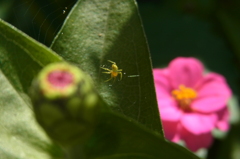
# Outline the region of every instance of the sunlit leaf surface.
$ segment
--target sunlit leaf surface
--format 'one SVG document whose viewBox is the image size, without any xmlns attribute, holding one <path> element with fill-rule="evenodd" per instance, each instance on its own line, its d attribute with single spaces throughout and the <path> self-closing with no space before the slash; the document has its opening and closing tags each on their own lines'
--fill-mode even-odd
<svg viewBox="0 0 240 159">
<path fill-rule="evenodd" d="M 0 20 L 0 93 L 0 158 L 3 159 L 50 159 L 56 155 L 57 157 L 61 156 L 61 152 L 45 134 L 35 120 L 33 114 L 29 100 L 26 94 L 33 77 L 34 77 L 40 68 L 48 63 L 61 60 L 61 58 L 45 47 L 41 45 L 24 34 L 18 31 L 13 27 Z"/>
<path fill-rule="evenodd" d="M 58 35 L 52 45 L 52 49 L 64 58 L 64 59 L 77 65 L 92 77 L 99 92 L 103 98 L 112 108 L 112 109 L 136 120 L 149 128 L 162 134 L 160 119 L 156 100 L 152 74 L 152 70 L 149 52 L 136 4 L 134 0 L 81 0 L 76 4 Z M 105 82 L 105 81 L 110 78 L 110 74 L 104 74 L 101 72 L 107 72 L 99 67 L 111 68 L 111 63 L 106 60 L 115 61 L 120 70 L 122 68 L 123 79 L 119 81 L 120 77 L 119 75 L 114 83 L 113 81 Z"/>
</svg>

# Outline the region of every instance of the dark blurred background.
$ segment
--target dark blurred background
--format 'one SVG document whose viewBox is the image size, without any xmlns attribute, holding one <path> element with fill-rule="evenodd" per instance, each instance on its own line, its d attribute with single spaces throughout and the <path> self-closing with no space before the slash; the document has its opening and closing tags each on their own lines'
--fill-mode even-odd
<svg viewBox="0 0 240 159">
<path fill-rule="evenodd" d="M 174 58 L 180 56 L 189 56 L 198 58 L 204 63 L 208 70 L 220 73 L 225 76 L 234 93 L 237 100 L 239 96 L 240 80 L 240 0 L 138 0 L 139 8 L 144 26 L 152 57 L 153 67 L 164 67 Z M 62 25 L 64 20 L 77 0 L 0 0 L 0 17 L 47 46 L 50 46 L 53 39 Z M 226 159 L 231 158 L 236 159 L 240 158 L 240 134 L 240 125 L 233 125 L 231 130 L 228 135 L 224 140 L 216 140 L 209 152 L 208 159 Z"/>
</svg>

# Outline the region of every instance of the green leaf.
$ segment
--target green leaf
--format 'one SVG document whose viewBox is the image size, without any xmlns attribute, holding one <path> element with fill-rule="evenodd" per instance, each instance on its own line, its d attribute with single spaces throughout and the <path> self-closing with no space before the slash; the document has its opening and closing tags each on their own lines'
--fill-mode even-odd
<svg viewBox="0 0 240 159">
<path fill-rule="evenodd" d="M 58 157 L 62 154 L 59 148 L 55 146 L 38 125 L 35 120 L 32 111 L 26 103 L 22 98 L 16 91 L 5 77 L 3 73 L 0 70 L 0 91 L 1 89 L 0 96 L 1 96 L 0 101 L 0 158 L 3 159 L 50 159 L 55 156 Z"/>
<path fill-rule="evenodd" d="M 152 74 L 152 69 L 148 47 L 140 18 L 138 12 L 137 6 L 135 0 L 79 0 L 69 15 L 64 25 L 52 45 L 52 49 L 54 50 L 66 60 L 75 64 L 91 76 L 100 94 L 109 106 L 114 110 L 134 119 L 143 124 L 152 130 L 156 131 L 163 134 L 160 121 L 155 92 Z M 120 81 L 118 76 L 116 82 L 103 82 L 111 77 L 109 74 L 103 74 L 104 70 L 99 67 L 104 66 L 110 69 L 112 64 L 107 61 L 108 60 L 115 61 L 119 69 L 123 69 L 123 79 Z"/>
<path fill-rule="evenodd" d="M 154 157 L 148 155 L 140 154 L 136 154 L 132 153 L 134 154 L 128 154 L 114 155 L 109 156 L 105 157 L 100 157 L 96 159 L 156 159 L 158 158 Z"/>
<path fill-rule="evenodd" d="M 28 89 L 33 78 L 38 72 L 42 67 L 52 62 L 57 62 L 63 59 L 53 52 L 53 51 L 29 37 L 25 34 L 19 31 L 14 27 L 6 23 L 0 19 L 0 67 L 2 71 L 13 86 L 17 91 L 27 93 Z"/>
<path fill-rule="evenodd" d="M 136 158 L 157 159 L 161 158 L 168 159 L 172 159 L 176 158 L 183 159 L 198 159 L 198 157 L 183 147 L 173 143 L 167 141 L 158 134 L 153 132 L 139 124 L 133 121 L 129 121 L 129 119 L 120 115 L 110 112 L 105 112 L 102 116 L 100 123 L 91 139 L 88 142 L 85 148 L 86 155 L 88 159 L 95 159 L 119 158 L 123 159 Z"/>
<path fill-rule="evenodd" d="M 62 59 L 52 51 L 29 37 L 12 26 L 0 20 L 0 91 L 1 89 L 0 96 L 0 159 L 15 159 L 13 158 L 21 159 L 42 159 L 59 158 L 62 154 L 60 148 L 53 144 L 51 140 L 45 135 L 45 133 L 35 121 L 29 99 L 27 95 L 28 88 L 33 78 L 41 67 L 51 62 L 59 61 Z"/>
</svg>

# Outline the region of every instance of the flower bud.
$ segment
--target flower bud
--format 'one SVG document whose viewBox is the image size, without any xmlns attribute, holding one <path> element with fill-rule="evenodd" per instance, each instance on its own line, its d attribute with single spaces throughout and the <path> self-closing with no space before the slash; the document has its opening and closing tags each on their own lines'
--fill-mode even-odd
<svg viewBox="0 0 240 159">
<path fill-rule="evenodd" d="M 93 88 L 90 78 L 85 73 L 75 66 L 65 63 L 54 63 L 47 66 L 41 71 L 37 77 L 33 82 L 30 91 L 30 95 L 34 108 L 35 115 L 37 120 L 51 138 L 57 142 L 64 146 L 68 146 L 72 145 L 76 143 L 83 142 L 90 136 L 95 126 L 98 119 L 100 113 L 100 109 L 103 103 L 99 96 Z"/>
</svg>

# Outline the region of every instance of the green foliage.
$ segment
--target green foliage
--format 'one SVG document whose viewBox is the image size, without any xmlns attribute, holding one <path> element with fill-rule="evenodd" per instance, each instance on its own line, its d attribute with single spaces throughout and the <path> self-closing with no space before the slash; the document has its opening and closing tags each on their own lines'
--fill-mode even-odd
<svg viewBox="0 0 240 159">
<path fill-rule="evenodd" d="M 51 62 L 62 60 L 50 50 L 11 26 L 0 20 L 0 90 L 1 88 L 0 97 L 0 158 L 5 159 L 29 159 L 27 158 L 36 159 L 49 159 L 55 156 L 57 157 L 63 155 L 59 149 L 45 134 L 40 126 L 35 121 L 30 102 L 26 93 L 33 78 L 42 66 L 43 66 Z"/>
<path fill-rule="evenodd" d="M 75 64 L 91 76 L 97 89 L 105 101 L 112 109 L 136 120 L 145 125 L 151 129 L 163 134 L 161 129 L 152 75 L 152 71 L 151 63 L 149 59 L 149 53 L 148 48 L 135 1 L 131 0 L 90 0 L 80 0 L 72 10 L 62 29 L 60 31 L 53 43 L 51 48 L 64 58 L 66 60 Z M 109 69 L 111 65 L 107 60 L 115 61 L 119 68 L 119 69 L 123 69 L 123 77 L 122 81 L 111 82 L 105 83 L 104 81 L 110 77 L 110 75 L 102 74 L 103 70 L 99 68 L 102 65 L 106 65 Z M 139 75 L 136 77 L 127 77 L 130 75 Z"/>
<path fill-rule="evenodd" d="M 32 39 L 12 26 L 1 20 L 0 25 L 0 98 L 0 158 L 12 159 L 16 158 L 25 159 L 47 159 L 64 158 L 64 154 L 70 158 L 79 158 L 79 156 L 91 159 L 97 158 L 104 159 L 110 158 L 123 159 L 144 158 L 148 159 L 161 158 L 167 159 L 178 158 L 199 158 L 184 148 L 169 142 L 164 139 L 158 112 L 151 69 L 152 70 L 149 52 L 136 4 L 135 0 L 81 0 L 76 4 L 61 30 L 52 45 L 52 49 L 57 52 L 60 56 L 51 50 Z M 57 146 L 52 141 L 35 121 L 31 103 L 27 93 L 32 80 L 37 74 L 41 68 L 50 63 L 63 60 L 62 58 L 69 62 L 73 63 L 90 75 L 94 82 L 96 89 L 100 95 L 113 111 L 107 111 L 102 113 L 102 117 L 95 129 L 94 133 L 86 143 L 80 143 L 72 147 L 67 147 L 64 152 Z M 100 65 L 106 65 L 111 68 L 107 60 L 111 60 L 117 63 L 120 69 L 123 69 L 123 77 L 122 81 L 108 82 L 103 82 L 110 77 L 102 73 Z M 134 77 L 127 77 L 132 75 L 138 75 Z"/>
</svg>

